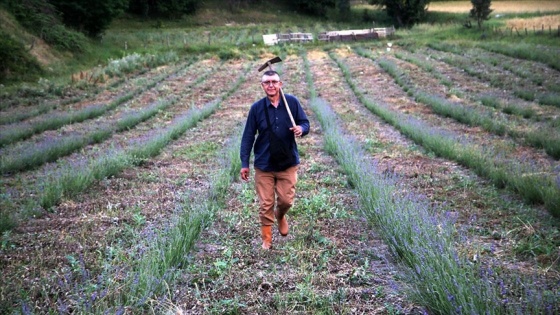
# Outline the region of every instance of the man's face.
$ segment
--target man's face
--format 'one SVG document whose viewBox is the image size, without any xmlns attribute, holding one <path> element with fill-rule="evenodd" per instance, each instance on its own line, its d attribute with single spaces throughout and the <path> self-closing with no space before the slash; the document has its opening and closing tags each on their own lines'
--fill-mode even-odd
<svg viewBox="0 0 560 315">
<path fill-rule="evenodd" d="M 280 89 L 282 85 L 282 83 L 280 80 L 278 75 L 274 75 L 270 76 L 264 75 L 261 80 L 261 85 L 267 96 L 272 97 L 278 95 Z"/>
</svg>

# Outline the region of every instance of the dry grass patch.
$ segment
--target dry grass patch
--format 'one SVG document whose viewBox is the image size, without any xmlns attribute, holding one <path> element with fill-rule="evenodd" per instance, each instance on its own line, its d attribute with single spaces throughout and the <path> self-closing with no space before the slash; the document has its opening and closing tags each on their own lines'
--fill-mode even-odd
<svg viewBox="0 0 560 315">
<path fill-rule="evenodd" d="M 540 12 L 560 11 L 560 1 L 493 1 L 491 5 L 494 14 L 501 13 Z M 428 11 L 436 12 L 464 13 L 468 13 L 472 7 L 471 1 L 449 1 L 447 2 L 431 2 L 428 7 Z M 355 5 L 354 8 L 361 9 L 368 9 L 372 10 L 377 8 L 374 6 L 365 4 Z"/>
<path fill-rule="evenodd" d="M 493 1 L 491 5 L 494 14 L 499 13 L 539 12 L 556 11 L 560 11 L 560 2 L 556 1 Z M 468 13 L 472 7 L 471 1 L 451 1 L 449 2 L 431 2 L 428 8 L 429 11 L 447 12 L 458 13 Z"/>
<path fill-rule="evenodd" d="M 512 19 L 507 21 L 507 25 L 509 28 L 514 27 L 519 29 L 528 28 L 538 27 L 539 28 L 544 25 L 545 26 L 555 26 L 560 25 L 560 13 L 559 15 L 555 15 L 540 17 L 530 18 L 526 19 L 520 18 Z"/>
<path fill-rule="evenodd" d="M 17 21 L 9 14 L 4 10 L 0 8 L 0 28 L 15 35 L 14 37 L 28 49 L 30 54 L 34 56 L 41 64 L 48 65 L 61 60 L 60 57 L 56 55 L 57 53 L 52 49 L 41 39 L 31 34 L 21 27 Z"/>
</svg>

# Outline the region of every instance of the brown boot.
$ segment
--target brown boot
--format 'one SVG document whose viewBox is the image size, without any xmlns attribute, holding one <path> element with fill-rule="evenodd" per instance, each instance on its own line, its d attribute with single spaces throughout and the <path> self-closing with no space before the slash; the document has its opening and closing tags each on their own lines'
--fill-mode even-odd
<svg viewBox="0 0 560 315">
<path fill-rule="evenodd" d="M 282 217 L 276 216 L 278 227 L 279 233 L 284 237 L 288 235 L 289 230 L 289 226 L 285 215 L 280 216 Z"/>
<path fill-rule="evenodd" d="M 261 234 L 263 243 L 262 244 L 262 248 L 265 249 L 270 249 L 272 245 L 272 226 L 261 226 Z"/>
</svg>

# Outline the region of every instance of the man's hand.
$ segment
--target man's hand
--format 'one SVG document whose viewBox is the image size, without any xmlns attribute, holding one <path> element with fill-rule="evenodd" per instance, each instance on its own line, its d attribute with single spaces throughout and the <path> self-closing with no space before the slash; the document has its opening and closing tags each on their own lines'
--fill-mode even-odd
<svg viewBox="0 0 560 315">
<path fill-rule="evenodd" d="M 249 168 L 241 168 L 240 175 L 241 180 L 248 182 L 249 180 L 249 176 L 250 172 Z"/>
<path fill-rule="evenodd" d="M 294 135 L 297 137 L 301 137 L 303 132 L 301 126 L 297 125 L 297 126 L 289 128 L 291 129 L 289 130 L 293 131 Z"/>
</svg>

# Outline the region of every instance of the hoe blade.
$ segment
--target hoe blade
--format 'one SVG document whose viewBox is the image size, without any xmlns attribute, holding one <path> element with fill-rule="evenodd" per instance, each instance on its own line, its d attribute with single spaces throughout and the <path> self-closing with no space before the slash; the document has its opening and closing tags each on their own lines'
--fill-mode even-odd
<svg viewBox="0 0 560 315">
<path fill-rule="evenodd" d="M 282 59 L 281 58 L 277 56 L 269 60 L 264 64 L 260 67 L 258 69 L 259 72 L 263 70 L 267 67 L 271 67 L 269 68 L 272 69 L 271 66 L 272 64 L 277 63 L 282 61 Z"/>
</svg>

